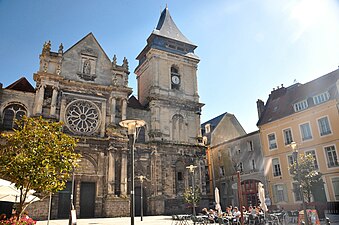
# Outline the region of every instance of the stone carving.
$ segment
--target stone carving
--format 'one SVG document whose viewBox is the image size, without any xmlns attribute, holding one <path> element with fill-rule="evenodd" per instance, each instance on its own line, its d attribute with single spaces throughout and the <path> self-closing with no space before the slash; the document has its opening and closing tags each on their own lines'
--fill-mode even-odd
<svg viewBox="0 0 339 225">
<path fill-rule="evenodd" d="M 83 68 L 83 72 L 82 70 L 83 74 L 89 75 L 90 73 L 91 75 L 91 64 L 89 59 L 87 59 L 84 61 Z"/>
<path fill-rule="evenodd" d="M 63 54 L 63 44 L 61 43 L 59 47 L 58 53 L 61 54 Z"/>
<path fill-rule="evenodd" d="M 51 49 L 51 42 L 49 39 L 49 41 L 44 43 L 42 51 L 42 55 L 49 54 Z"/>
<path fill-rule="evenodd" d="M 112 66 L 115 68 L 117 64 L 117 58 L 115 54 L 113 57 L 112 64 Z"/>
<path fill-rule="evenodd" d="M 123 65 L 122 66 L 126 69 L 128 70 L 129 69 L 128 62 L 127 58 L 125 56 L 123 60 Z"/>
</svg>

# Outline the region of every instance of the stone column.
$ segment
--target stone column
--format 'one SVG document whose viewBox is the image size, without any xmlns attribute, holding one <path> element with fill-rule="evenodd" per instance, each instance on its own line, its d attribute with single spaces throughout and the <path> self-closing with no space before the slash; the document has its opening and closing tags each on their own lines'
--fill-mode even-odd
<svg viewBox="0 0 339 225">
<path fill-rule="evenodd" d="M 106 119 L 106 101 L 104 101 L 103 103 L 102 101 L 101 114 L 102 112 L 101 118 L 102 116 L 101 125 L 100 136 L 103 137 L 105 136 Z"/>
<path fill-rule="evenodd" d="M 116 100 L 113 96 L 111 99 L 111 123 L 114 124 L 115 124 L 116 108 Z"/>
<path fill-rule="evenodd" d="M 108 194 L 114 194 L 115 192 L 115 185 L 114 187 L 115 181 L 115 155 L 113 151 L 113 149 L 109 149 L 108 160 Z"/>
<path fill-rule="evenodd" d="M 44 97 L 45 85 L 43 85 L 41 84 L 39 88 L 37 100 L 36 105 L 36 110 L 37 108 L 36 113 L 38 114 L 42 114 L 42 109 Z"/>
<path fill-rule="evenodd" d="M 122 120 L 125 120 L 126 118 L 126 113 L 127 105 L 127 101 L 128 100 L 124 99 L 122 101 Z"/>
<path fill-rule="evenodd" d="M 65 116 L 66 101 L 65 96 L 64 96 L 61 101 L 60 110 L 60 120 L 61 122 L 64 121 L 66 114 Z"/>
<path fill-rule="evenodd" d="M 55 116 L 56 110 L 56 105 L 58 92 L 58 88 L 54 86 L 53 89 L 51 104 L 50 112 L 50 116 Z"/>
<path fill-rule="evenodd" d="M 127 152 L 126 150 L 122 152 L 121 165 L 121 183 L 120 181 L 121 186 L 120 187 L 121 191 L 121 195 L 123 196 L 127 196 L 127 154 L 128 150 Z"/>
</svg>

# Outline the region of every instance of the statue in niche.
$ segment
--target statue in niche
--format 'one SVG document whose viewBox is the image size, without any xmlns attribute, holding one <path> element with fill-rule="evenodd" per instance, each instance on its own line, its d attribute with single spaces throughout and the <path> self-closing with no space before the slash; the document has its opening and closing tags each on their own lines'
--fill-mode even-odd
<svg viewBox="0 0 339 225">
<path fill-rule="evenodd" d="M 87 58 L 84 62 L 83 69 L 83 73 L 86 74 L 90 74 L 91 70 L 90 60 L 88 59 Z"/>
</svg>

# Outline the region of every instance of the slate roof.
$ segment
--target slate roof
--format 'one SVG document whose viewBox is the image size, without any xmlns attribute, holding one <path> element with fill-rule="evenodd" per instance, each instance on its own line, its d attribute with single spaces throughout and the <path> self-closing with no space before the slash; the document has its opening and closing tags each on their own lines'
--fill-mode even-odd
<svg viewBox="0 0 339 225">
<path fill-rule="evenodd" d="M 206 124 L 210 124 L 211 132 L 213 131 L 216 126 L 217 128 L 217 126 L 223 118 L 227 113 L 227 112 L 224 113 L 216 117 L 201 124 L 202 133 L 204 134 L 205 132 L 205 126 Z"/>
<path fill-rule="evenodd" d="M 161 14 L 161 15 L 158 22 L 157 27 L 153 30 L 152 34 L 156 34 L 156 35 L 172 39 L 182 42 L 192 45 L 195 45 L 185 37 L 178 28 L 174 22 L 169 12 L 168 7 L 166 7 Z"/>
<path fill-rule="evenodd" d="M 128 107 L 129 107 L 137 109 L 145 109 L 145 107 L 143 107 L 137 98 L 133 95 L 128 99 L 128 105 L 127 103 Z"/>
<path fill-rule="evenodd" d="M 336 82 L 339 78 L 339 69 L 304 84 L 297 83 L 292 85 L 288 87 L 282 87 L 276 90 L 272 91 L 264 107 L 264 111 L 262 113 L 258 122 L 257 123 L 257 127 L 267 123 L 286 117 L 295 113 L 294 108 L 294 104 L 301 101 L 307 99 L 308 108 L 314 107 L 313 96 L 320 94 L 327 91 L 330 95 L 330 99 L 338 98 L 338 93 L 336 87 Z"/>
<path fill-rule="evenodd" d="M 8 86 L 4 89 L 17 90 L 15 91 L 30 92 L 35 93 L 35 89 L 34 88 L 25 77 L 21 77 L 21 78 Z"/>
</svg>

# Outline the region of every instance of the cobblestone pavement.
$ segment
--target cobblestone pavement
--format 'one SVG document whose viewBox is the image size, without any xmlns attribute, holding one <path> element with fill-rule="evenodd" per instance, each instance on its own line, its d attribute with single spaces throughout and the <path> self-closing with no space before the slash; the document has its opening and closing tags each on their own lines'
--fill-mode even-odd
<svg viewBox="0 0 339 225">
<path fill-rule="evenodd" d="M 120 217 L 118 218 L 102 218 L 82 219 L 78 219 L 77 221 L 77 225 L 129 225 L 130 223 L 130 217 Z M 174 225 L 177 223 L 173 223 L 172 218 L 169 216 L 144 216 L 142 222 L 140 217 L 135 217 L 135 225 Z M 330 219 L 331 225 L 339 225 L 339 214 L 326 214 L 326 216 Z M 68 220 L 51 220 L 48 225 L 66 225 L 68 224 Z M 39 221 L 38 220 L 37 225 L 47 225 L 47 221 Z M 321 221 L 321 224 L 324 225 L 326 224 L 325 221 Z M 289 223 L 286 225 L 295 225 L 297 224 Z M 187 224 L 190 225 L 194 223 L 190 222 Z"/>
<path fill-rule="evenodd" d="M 78 219 L 77 221 L 77 225 L 129 225 L 130 223 L 130 217 L 120 217 L 118 218 L 104 218 L 82 219 Z M 142 222 L 140 217 L 135 217 L 135 225 L 171 225 L 172 223 L 172 218 L 169 216 L 144 216 Z M 49 225 L 66 225 L 68 224 L 68 220 L 50 220 Z M 47 225 L 47 221 L 38 221 L 36 225 Z"/>
</svg>

